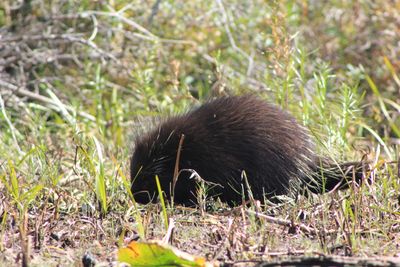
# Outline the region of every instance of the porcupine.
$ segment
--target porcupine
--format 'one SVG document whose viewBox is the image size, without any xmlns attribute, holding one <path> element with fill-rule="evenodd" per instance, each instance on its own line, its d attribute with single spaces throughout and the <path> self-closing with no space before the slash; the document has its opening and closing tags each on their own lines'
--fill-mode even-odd
<svg viewBox="0 0 400 267">
<path fill-rule="evenodd" d="M 182 204 L 192 204 L 196 202 L 197 175 L 210 184 L 208 194 L 217 197 L 232 205 L 241 203 L 243 199 L 247 199 L 250 191 L 255 199 L 261 200 L 274 198 L 274 196 L 286 194 L 292 189 L 307 188 L 312 192 L 320 193 L 348 185 L 349 180 L 362 178 L 363 173 L 357 162 L 337 164 L 316 154 L 314 144 L 307 128 L 299 124 L 294 117 L 280 108 L 264 101 L 252 94 L 223 97 L 209 101 L 185 114 L 171 117 L 163 121 L 154 129 L 136 140 L 134 152 L 131 158 L 131 190 L 137 202 L 146 203 L 156 200 L 157 190 L 155 175 L 159 177 L 160 185 L 168 200 L 173 192 L 174 202 Z M 350 167 L 354 171 L 346 171 Z M 176 166 L 180 171 L 176 172 Z"/>
</svg>

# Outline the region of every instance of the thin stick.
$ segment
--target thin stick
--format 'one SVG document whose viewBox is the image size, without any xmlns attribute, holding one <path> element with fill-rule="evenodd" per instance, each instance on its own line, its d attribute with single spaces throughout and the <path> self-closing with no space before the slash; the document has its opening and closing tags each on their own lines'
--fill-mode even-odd
<svg viewBox="0 0 400 267">
<path fill-rule="evenodd" d="M 47 104 L 49 104 L 48 107 L 59 112 L 60 112 L 59 106 L 58 105 L 55 101 L 50 98 L 32 92 L 22 87 L 16 87 L 18 86 L 12 84 L 5 81 L 0 80 L 0 88 L 2 88 L 11 91 L 17 95 L 18 95 L 30 98 L 41 102 Z M 64 108 L 69 111 L 73 112 L 76 111 L 77 113 L 80 116 L 93 122 L 97 119 L 93 116 L 85 112 L 79 111 L 77 111 L 72 107 L 64 104 Z M 105 122 L 101 121 L 99 121 L 103 124 L 105 124 Z"/>
<path fill-rule="evenodd" d="M 175 187 L 179 174 L 179 164 L 182 147 L 185 136 L 186 135 L 182 134 L 181 135 L 178 147 L 177 155 L 175 165 L 173 180 L 172 185 L 172 189 L 171 194 L 172 200 L 174 199 L 174 195 Z"/>
</svg>

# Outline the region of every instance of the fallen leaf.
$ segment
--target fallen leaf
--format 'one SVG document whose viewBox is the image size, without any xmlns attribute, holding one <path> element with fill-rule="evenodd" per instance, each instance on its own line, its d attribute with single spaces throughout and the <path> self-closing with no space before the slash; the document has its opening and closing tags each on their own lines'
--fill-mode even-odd
<svg viewBox="0 0 400 267">
<path fill-rule="evenodd" d="M 144 266 L 142 267 L 151 266 L 164 266 L 201 267 L 208 267 L 217 266 L 212 263 L 206 262 L 205 258 L 193 256 L 170 246 L 161 243 L 156 241 L 150 242 L 140 242 L 132 241 L 128 246 L 124 248 L 120 248 L 118 251 L 118 261 L 130 264 L 130 266 Z"/>
</svg>

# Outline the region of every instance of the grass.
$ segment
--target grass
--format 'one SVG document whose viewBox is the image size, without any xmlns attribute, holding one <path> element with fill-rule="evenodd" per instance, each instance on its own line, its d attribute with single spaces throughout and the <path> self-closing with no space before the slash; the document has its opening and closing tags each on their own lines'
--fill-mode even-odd
<svg viewBox="0 0 400 267">
<path fill-rule="evenodd" d="M 171 244 L 187 252 L 229 262 L 248 260 L 268 260 L 296 255 L 326 254 L 369 257 L 399 256 L 396 252 L 400 241 L 398 165 L 389 162 L 399 160 L 400 110 L 398 99 L 399 71 L 397 42 L 400 35 L 394 19 L 399 16 L 398 10 L 381 1 L 377 4 L 340 1 L 310 5 L 303 1 L 285 1 L 270 3 L 259 1 L 230 3 L 223 1 L 161 1 L 158 7 L 152 3 L 117 1 L 106 3 L 83 1 L 79 3 L 55 1 L 51 5 L 40 0 L 12 11 L 13 1 L 5 1 L 0 6 L 0 28 L 2 32 L 0 78 L 0 265 L 28 263 L 32 266 L 53 265 L 78 265 L 87 250 L 100 262 L 112 261 L 116 245 L 132 239 L 146 240 L 163 238 L 170 218 L 176 224 Z M 201 209 L 158 204 L 144 206 L 136 204 L 129 190 L 129 156 L 133 148 L 133 139 L 148 129 L 154 117 L 180 113 L 212 96 L 253 92 L 289 111 L 313 133 L 319 153 L 337 161 L 356 160 L 367 154 L 375 169 L 368 174 L 369 182 L 342 192 L 290 199 L 279 205 L 241 207 L 230 209 L 218 201 L 206 202 L 201 194 Z M 283 225 L 250 213 L 258 210 L 277 219 L 291 221 L 293 225 Z M 301 224 L 317 231 L 307 232 L 294 227 Z"/>
</svg>

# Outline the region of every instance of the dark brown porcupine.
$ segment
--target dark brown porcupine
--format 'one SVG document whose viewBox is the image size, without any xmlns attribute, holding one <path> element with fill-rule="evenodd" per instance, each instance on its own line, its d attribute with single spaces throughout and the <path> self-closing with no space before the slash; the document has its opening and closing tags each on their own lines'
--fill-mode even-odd
<svg viewBox="0 0 400 267">
<path fill-rule="evenodd" d="M 352 179 L 354 175 L 358 181 L 362 175 L 361 167 L 347 174 L 340 167 L 353 167 L 356 163 L 350 163 L 339 165 L 332 164 L 316 155 L 313 143 L 306 128 L 297 123 L 291 115 L 277 107 L 267 103 L 253 95 L 225 97 L 210 101 L 183 115 L 170 118 L 159 124 L 157 128 L 136 140 L 135 150 L 131 159 L 131 174 L 132 182 L 131 189 L 137 202 L 147 203 L 157 198 L 157 188 L 154 175 L 158 175 L 162 189 L 168 199 L 171 195 L 174 174 L 178 165 L 180 170 L 173 190 L 175 203 L 192 204 L 196 202 L 196 188 L 198 179 L 193 178 L 195 172 L 207 183 L 211 184 L 208 194 L 217 197 L 230 204 L 239 204 L 250 189 L 255 199 L 261 200 L 288 193 L 289 189 L 294 187 L 298 189 L 304 186 L 317 193 L 330 190 L 347 184 L 344 178 Z M 243 172 L 247 180 L 245 183 Z"/>
</svg>

